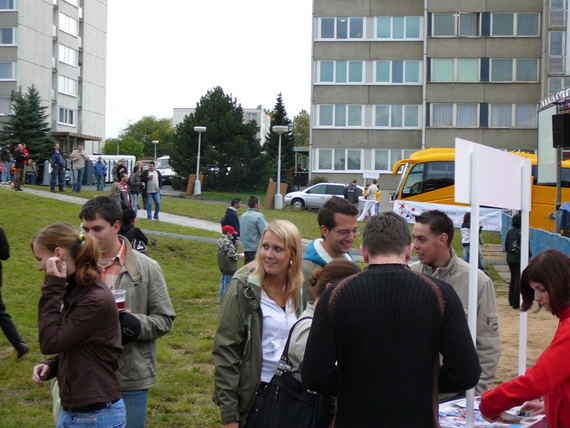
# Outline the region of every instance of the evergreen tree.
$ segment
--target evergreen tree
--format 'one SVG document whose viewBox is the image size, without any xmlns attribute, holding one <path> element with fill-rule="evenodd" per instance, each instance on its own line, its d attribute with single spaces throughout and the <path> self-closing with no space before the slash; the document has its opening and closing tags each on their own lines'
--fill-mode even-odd
<svg viewBox="0 0 570 428">
<path fill-rule="evenodd" d="M 277 100 L 275 107 L 270 113 L 270 131 L 267 135 L 263 147 L 267 167 L 269 176 L 276 179 L 279 137 L 278 133 L 272 132 L 273 125 L 288 126 L 291 131 L 291 121 L 288 117 L 283 101 L 282 94 L 278 93 Z M 294 138 L 290 131 L 281 135 L 281 181 L 293 184 L 293 178 L 292 171 L 295 165 L 294 144 Z"/>
<path fill-rule="evenodd" d="M 185 179 L 191 174 L 196 174 L 196 167 L 198 143 L 198 134 L 194 130 L 194 126 L 206 126 L 207 130 L 201 137 L 200 171 L 204 176 L 203 188 L 212 190 L 239 191 L 251 190 L 262 184 L 264 168 L 259 140 L 256 136 L 258 129 L 256 123 L 243 123 L 243 109 L 231 95 L 226 95 L 221 87 L 215 87 L 199 100 L 195 112 L 186 117 L 176 128 L 171 154 L 171 165 L 176 172 Z"/>
<path fill-rule="evenodd" d="M 3 124 L 2 135 L 2 140 L 10 139 L 14 147 L 20 143 L 26 144 L 27 149 L 30 153 L 32 159 L 38 162 L 38 166 L 43 165 L 43 162 L 49 158 L 55 141 L 50 135 L 51 131 L 47 118 L 48 116 L 45 112 L 48 108 L 41 105 L 41 97 L 36 87 L 32 85 L 24 95 L 20 89 L 14 94 L 13 101 L 13 113 L 9 115 L 9 120 Z"/>
</svg>

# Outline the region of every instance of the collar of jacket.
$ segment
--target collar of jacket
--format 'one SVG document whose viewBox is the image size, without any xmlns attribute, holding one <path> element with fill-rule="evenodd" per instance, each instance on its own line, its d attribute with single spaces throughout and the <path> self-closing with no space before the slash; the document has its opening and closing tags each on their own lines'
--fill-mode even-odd
<svg viewBox="0 0 570 428">
<path fill-rule="evenodd" d="M 130 242 L 124 237 L 119 235 L 119 237 L 123 242 L 126 248 L 126 254 L 124 262 L 121 268 L 120 273 L 127 272 L 130 276 L 133 282 L 137 282 L 142 279 L 142 275 L 135 261 L 132 248 Z"/>
<path fill-rule="evenodd" d="M 429 275 L 432 276 L 443 279 L 446 276 L 452 274 L 456 271 L 457 267 L 457 260 L 458 258 L 453 248 L 450 247 L 451 258 L 447 266 L 435 268 L 427 265 L 424 265 Z"/>
</svg>

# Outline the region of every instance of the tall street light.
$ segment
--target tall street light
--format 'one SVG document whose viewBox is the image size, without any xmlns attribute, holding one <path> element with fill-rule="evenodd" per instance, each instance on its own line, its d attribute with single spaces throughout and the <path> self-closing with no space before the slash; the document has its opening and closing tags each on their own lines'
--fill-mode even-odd
<svg viewBox="0 0 570 428">
<path fill-rule="evenodd" d="M 156 150 L 158 143 L 159 145 L 159 140 L 152 140 L 152 142 L 154 146 L 154 161 L 156 162 L 157 157 L 156 154 Z"/>
<path fill-rule="evenodd" d="M 281 167 L 281 144 L 282 134 L 283 134 L 289 131 L 288 126 L 281 126 L 277 125 L 272 127 L 273 132 L 277 133 L 279 135 L 278 152 L 277 180 L 277 192 L 274 198 L 274 210 L 281 210 L 283 207 L 283 197 L 280 192 Z"/>
<path fill-rule="evenodd" d="M 193 130 L 199 134 L 198 145 L 197 156 L 197 160 L 196 177 L 194 185 L 194 195 L 200 195 L 201 193 L 201 184 L 199 179 L 200 161 L 201 136 L 202 132 L 206 132 L 207 128 L 204 126 L 195 126 Z"/>
<path fill-rule="evenodd" d="M 116 148 L 117 150 L 116 154 L 119 155 L 119 145 L 122 140 L 123 139 L 119 137 L 114 140 L 117 142 Z"/>
</svg>

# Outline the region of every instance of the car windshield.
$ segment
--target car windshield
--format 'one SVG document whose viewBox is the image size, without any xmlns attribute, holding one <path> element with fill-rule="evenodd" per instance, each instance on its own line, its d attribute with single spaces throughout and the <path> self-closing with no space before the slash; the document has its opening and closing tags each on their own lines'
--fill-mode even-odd
<svg viewBox="0 0 570 428">
<path fill-rule="evenodd" d="M 156 162 L 156 168 L 170 168 L 169 160 L 167 159 L 158 159 Z"/>
</svg>

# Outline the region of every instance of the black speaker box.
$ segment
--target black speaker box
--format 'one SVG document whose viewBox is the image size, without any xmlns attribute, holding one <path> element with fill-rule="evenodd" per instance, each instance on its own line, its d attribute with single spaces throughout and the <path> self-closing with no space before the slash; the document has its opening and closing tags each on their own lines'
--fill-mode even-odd
<svg viewBox="0 0 570 428">
<path fill-rule="evenodd" d="M 556 148 L 566 148 L 570 147 L 570 114 L 557 114 L 552 116 L 553 142 L 553 146 Z"/>
</svg>

